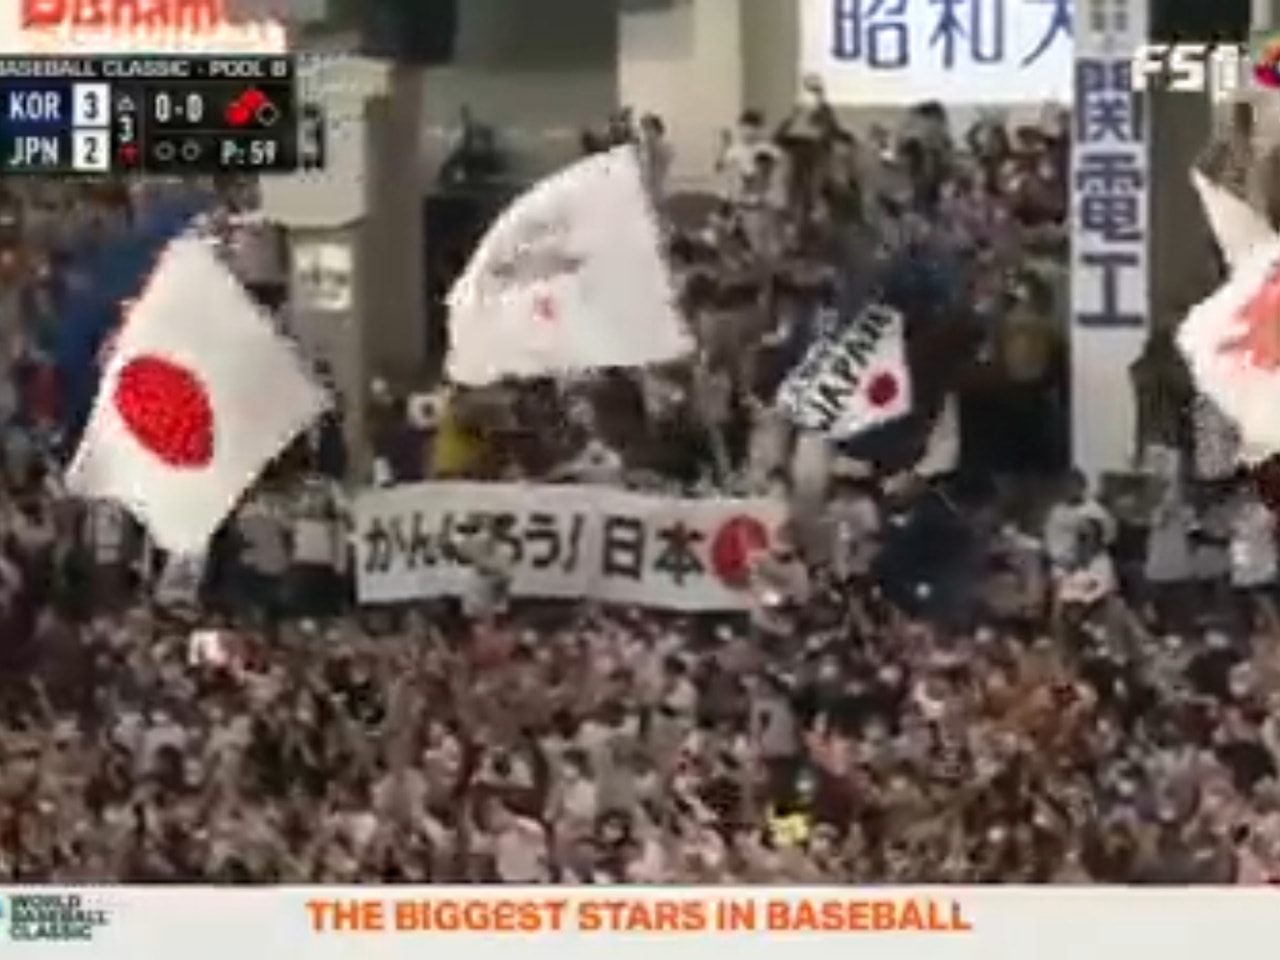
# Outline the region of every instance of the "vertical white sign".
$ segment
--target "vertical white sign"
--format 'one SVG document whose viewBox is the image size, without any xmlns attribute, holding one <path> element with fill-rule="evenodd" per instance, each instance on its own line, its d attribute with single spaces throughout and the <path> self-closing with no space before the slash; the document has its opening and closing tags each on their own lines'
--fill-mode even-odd
<svg viewBox="0 0 1280 960">
<path fill-rule="evenodd" d="M 1147 41 L 1148 0 L 1080 0 L 1077 8 L 1074 77 L 1074 121 L 1071 180 L 1071 357 L 1072 451 L 1075 465 L 1091 476 L 1132 467 L 1136 451 L 1136 407 L 1129 368 L 1142 351 L 1147 335 L 1149 316 L 1148 242 L 1149 216 L 1149 121 L 1145 99 L 1132 91 L 1132 51 Z"/>
</svg>

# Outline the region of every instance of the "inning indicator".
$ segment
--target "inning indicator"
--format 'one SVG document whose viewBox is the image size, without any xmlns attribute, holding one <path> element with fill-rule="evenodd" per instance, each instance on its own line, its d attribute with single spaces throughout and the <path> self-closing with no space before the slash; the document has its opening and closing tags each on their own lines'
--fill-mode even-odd
<svg viewBox="0 0 1280 960">
<path fill-rule="evenodd" d="M 140 170 L 142 165 L 143 149 L 140 139 L 141 123 L 138 115 L 139 105 L 132 94 L 123 91 L 114 94 L 114 105 L 113 148 L 119 169 L 126 172 Z"/>
</svg>

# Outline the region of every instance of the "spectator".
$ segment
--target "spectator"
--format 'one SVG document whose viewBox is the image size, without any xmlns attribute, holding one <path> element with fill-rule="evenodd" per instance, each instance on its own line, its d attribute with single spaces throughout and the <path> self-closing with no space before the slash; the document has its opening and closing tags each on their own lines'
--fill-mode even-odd
<svg viewBox="0 0 1280 960">
<path fill-rule="evenodd" d="M 1084 529 L 1090 524 L 1096 525 L 1095 534 L 1101 537 L 1101 546 L 1113 540 L 1115 533 L 1115 522 L 1106 509 L 1095 499 L 1089 496 L 1087 478 L 1076 472 L 1065 483 L 1062 499 L 1049 508 L 1044 536 L 1047 554 L 1054 569 L 1060 571 L 1070 570 L 1079 563 L 1082 546 L 1091 542 Z"/>
<path fill-rule="evenodd" d="M 743 113 L 735 130 L 726 132 L 723 136 L 723 148 L 717 164 L 717 170 L 724 176 L 724 196 L 731 202 L 738 200 L 747 189 L 749 184 L 757 175 L 763 161 L 775 169 L 783 163 L 783 151 L 769 138 L 764 117 L 759 111 L 749 110 Z"/>
<path fill-rule="evenodd" d="M 651 195 L 660 202 L 667 194 L 668 180 L 674 157 L 672 148 L 666 137 L 666 128 L 661 118 L 654 114 L 646 114 L 640 120 L 636 141 Z"/>
</svg>

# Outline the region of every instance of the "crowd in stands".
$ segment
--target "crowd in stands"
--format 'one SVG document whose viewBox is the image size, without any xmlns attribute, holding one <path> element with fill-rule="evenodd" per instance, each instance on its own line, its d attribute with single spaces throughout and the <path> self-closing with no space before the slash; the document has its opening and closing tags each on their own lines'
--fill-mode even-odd
<svg viewBox="0 0 1280 960">
<path fill-rule="evenodd" d="M 7 186 L 0 209 L 4 441 L 0 448 L 0 874 L 12 882 L 1011 883 L 1258 883 L 1280 871 L 1280 627 L 1274 516 L 1232 475 L 1203 478 L 1176 442 L 1156 447 L 1141 471 L 1092 488 L 1071 470 L 1066 450 L 1064 226 L 1068 143 L 1062 117 L 1011 130 L 996 117 L 959 136 L 936 104 L 910 111 L 898 130 L 845 131 L 814 88 L 816 105 L 776 122 L 750 111 L 725 136 L 722 194 L 700 207 L 665 192 L 662 121 L 621 116 L 587 147 L 634 138 L 644 154 L 700 349 L 696 364 L 473 391 L 371 385 L 372 465 L 349 464 L 331 430 L 308 437 L 263 479 L 193 571 L 159 555 L 117 505 L 68 502 L 57 482 L 90 351 L 65 329 L 77 310 L 121 300 L 99 262 L 178 187 Z M 501 565 L 475 563 L 476 595 L 387 608 L 355 605 L 347 503 L 357 488 L 430 479 L 537 480 L 777 498 L 790 513 L 789 536 L 755 561 L 748 612 L 701 616 L 507 596 Z M 908 315 L 910 359 L 921 389 L 910 418 L 839 448 L 794 433 L 770 402 L 780 380 L 820 329 L 872 297 Z M 938 438 L 950 431 L 957 456 L 938 458 Z M 1151 380 L 1169 381 L 1157 345 Z"/>
</svg>

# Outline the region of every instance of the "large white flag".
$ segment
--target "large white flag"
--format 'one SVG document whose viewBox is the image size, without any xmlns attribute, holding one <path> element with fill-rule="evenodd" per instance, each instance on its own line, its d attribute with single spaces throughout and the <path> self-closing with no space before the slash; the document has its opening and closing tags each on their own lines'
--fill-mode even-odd
<svg viewBox="0 0 1280 960">
<path fill-rule="evenodd" d="M 450 293 L 450 350 L 447 367 L 449 377 L 460 384 L 481 385 L 509 376 L 528 377 L 614 366 L 637 366 L 665 362 L 688 355 L 696 347 L 677 310 L 671 279 L 661 248 L 662 239 L 646 193 L 634 149 L 623 147 L 585 159 L 546 179 L 515 200 L 495 222 Z"/>
<path fill-rule="evenodd" d="M 823 433 L 835 440 L 846 439 L 908 414 L 912 408 L 912 383 L 906 359 L 903 315 L 884 305 L 869 305 L 837 336 L 819 339 L 780 387 L 777 404 L 798 427 Z"/>
<path fill-rule="evenodd" d="M 291 344 L 277 335 L 272 324 L 204 240 L 184 238 L 170 244 L 115 340 L 88 424 L 66 476 L 67 490 L 82 497 L 110 499 L 127 506 L 149 529 L 157 544 L 179 555 L 200 554 L 226 515 L 263 468 L 328 406 L 328 396 L 305 372 Z"/>
<path fill-rule="evenodd" d="M 1235 422 L 1252 461 L 1280 452 L 1280 325 L 1280 239 L 1274 239 L 1242 260 L 1222 287 L 1191 311 L 1178 332 L 1178 339 L 1199 390 Z"/>
<path fill-rule="evenodd" d="M 1279 301 L 1274 289 L 1279 238 L 1264 217 L 1238 197 L 1193 169 L 1190 175 L 1219 248 L 1232 273 L 1227 281 L 1214 295 L 1194 309 L 1180 328 L 1179 339 L 1198 389 L 1238 427 L 1240 445 L 1238 459 L 1251 464 L 1263 461 L 1279 450 L 1280 431 L 1269 425 L 1269 411 L 1280 398 L 1280 386 L 1273 382 L 1275 371 L 1271 357 L 1280 336 L 1280 315 L 1274 311 Z"/>
</svg>

